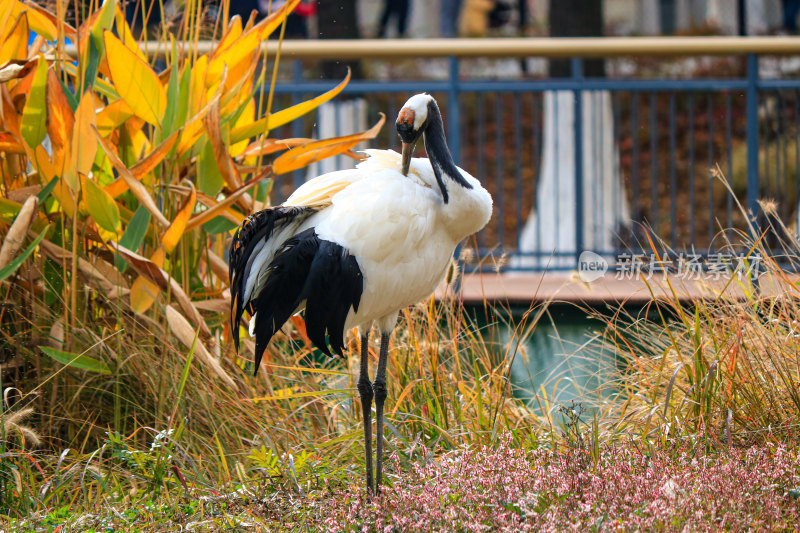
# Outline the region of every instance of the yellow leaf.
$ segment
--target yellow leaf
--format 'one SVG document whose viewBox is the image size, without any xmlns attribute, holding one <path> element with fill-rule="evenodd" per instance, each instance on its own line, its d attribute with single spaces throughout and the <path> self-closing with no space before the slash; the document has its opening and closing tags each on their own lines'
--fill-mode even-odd
<svg viewBox="0 0 800 533">
<path fill-rule="evenodd" d="M 22 13 L 18 18 L 11 31 L 0 48 L 0 66 L 5 66 L 10 60 L 25 60 L 27 57 L 28 31 L 28 22 L 26 13 Z"/>
<path fill-rule="evenodd" d="M 115 152 L 112 147 L 108 145 L 100 135 L 96 128 L 94 128 L 94 134 L 99 143 L 109 160 L 122 178 L 123 178 L 134 195 L 140 202 L 162 226 L 167 227 L 171 224 L 160 211 L 144 185 L 133 176 L 128 168 L 124 165 Z"/>
<path fill-rule="evenodd" d="M 208 56 L 203 55 L 191 66 L 189 94 L 189 108 L 193 113 L 203 107 L 207 95 L 205 83 L 206 73 L 208 66 Z"/>
<path fill-rule="evenodd" d="M 264 169 L 261 175 L 254 178 L 237 190 L 229 194 L 221 203 L 209 197 L 203 197 L 204 204 L 210 208 L 195 215 L 188 223 L 186 227 L 186 232 L 203 224 L 218 215 L 226 216 L 230 221 L 231 217 L 226 215 L 230 213 L 229 208 L 250 189 L 263 180 L 271 171 L 270 166 Z M 233 221 L 239 223 L 244 217 L 233 211 Z M 234 217 L 238 216 L 238 220 Z"/>
<path fill-rule="evenodd" d="M 161 289 L 154 281 L 141 274 L 134 282 L 131 288 L 130 296 L 132 309 L 137 313 L 144 313 L 151 307 L 161 290 Z M 150 258 L 150 262 L 160 269 L 163 268 L 165 257 L 163 247 L 159 247 Z"/>
<path fill-rule="evenodd" d="M 92 132 L 96 129 L 94 102 L 91 92 L 85 92 L 75 112 L 75 122 L 72 139 L 69 164 L 65 171 L 64 178 L 73 190 L 77 190 L 78 174 L 88 174 L 91 170 L 97 151 L 97 143 L 93 138 Z"/>
<path fill-rule="evenodd" d="M 24 148 L 18 141 L 15 136 L 9 133 L 5 132 L 0 132 L 0 152 L 12 153 L 19 154 L 25 154 L 26 152 Z"/>
<path fill-rule="evenodd" d="M 121 227 L 119 210 L 116 203 L 112 197 L 92 180 L 87 178 L 84 174 L 80 174 L 83 196 L 88 211 L 99 227 L 109 232 L 118 233 Z"/>
<path fill-rule="evenodd" d="M 171 135 L 145 157 L 130 169 L 130 173 L 138 180 L 140 180 L 157 165 L 158 165 L 175 145 L 180 135 L 180 129 Z M 105 189 L 112 197 L 116 197 L 128 190 L 128 185 L 122 177 L 106 185 Z"/>
<path fill-rule="evenodd" d="M 260 45 L 285 19 L 301 0 L 292 0 L 287 2 L 272 14 L 261 21 L 241 36 L 235 39 L 224 40 L 211 55 L 206 78 L 209 82 L 220 78 L 223 70 L 227 66 L 229 70 L 239 65 L 241 61 L 247 60 L 258 50 Z"/>
<path fill-rule="evenodd" d="M 134 115 L 134 112 L 124 99 L 117 99 L 106 106 L 97 114 L 96 123 L 98 130 L 103 137 L 107 137 L 118 127 Z"/>
<path fill-rule="evenodd" d="M 134 158 L 140 158 L 149 150 L 150 144 L 150 140 L 143 130 L 143 124 L 136 121 L 142 121 L 137 116 L 133 116 L 122 125 L 126 132 L 132 148 L 131 152 Z"/>
<path fill-rule="evenodd" d="M 147 278 L 163 291 L 169 290 L 173 299 L 177 302 L 184 314 L 200 332 L 201 337 L 206 338 L 211 337 L 211 332 L 198 310 L 178 282 L 153 262 L 113 242 L 106 243 L 121 254 L 126 261 L 142 276 Z M 159 248 L 154 256 L 161 254 L 160 264 L 163 264 L 163 250 Z"/>
<path fill-rule="evenodd" d="M 166 306 L 165 311 L 167 322 L 170 329 L 179 341 L 188 349 L 193 349 L 199 360 L 227 383 L 228 386 L 235 389 L 237 385 L 222 367 L 217 359 L 208 352 L 204 345 L 195 333 L 195 329 L 191 326 L 188 320 L 172 306 Z M 202 326 L 200 332 L 201 336 L 203 332 Z"/>
<path fill-rule="evenodd" d="M 266 131 L 272 130 L 310 112 L 339 94 L 350 80 L 350 71 L 341 83 L 329 91 L 310 100 L 295 105 L 244 126 L 239 126 L 232 131 L 230 138 L 230 143 L 234 144 L 246 139 L 256 136 Z"/>
<path fill-rule="evenodd" d="M 225 77 L 223 77 L 219 88 L 215 94 L 210 99 L 208 104 L 195 114 L 191 119 L 187 120 L 184 126 L 178 146 L 177 151 L 178 155 L 183 155 L 187 151 L 201 138 L 204 130 L 202 120 L 212 107 L 221 97 L 221 87 L 224 86 Z M 192 80 L 194 80 L 194 70 Z"/>
<path fill-rule="evenodd" d="M 15 0 L 10 1 L 11 8 L 10 13 L 11 17 L 16 18 L 24 12 L 26 13 L 30 30 L 42 36 L 49 41 L 53 41 L 57 39 L 58 35 L 56 24 L 56 19 L 53 15 L 33 4 L 25 4 Z"/>
<path fill-rule="evenodd" d="M 192 213 L 196 203 L 196 192 L 193 185 L 189 183 L 191 190 L 189 197 L 174 219 L 172 223 L 163 236 L 161 241 L 164 251 L 171 253 L 175 248 L 186 230 L 186 226 Z"/>
<path fill-rule="evenodd" d="M 233 126 L 234 128 L 248 124 L 252 122 L 254 118 L 256 110 L 255 101 L 251 96 L 247 101 L 245 108 Z M 232 157 L 237 157 L 241 155 L 248 146 L 248 140 L 244 139 L 238 143 L 234 143 L 229 146 L 229 152 Z"/>
<path fill-rule="evenodd" d="M 381 114 L 381 118 L 378 123 L 367 131 L 355 134 L 312 142 L 292 149 L 276 158 L 273 163 L 273 172 L 277 175 L 286 173 L 306 166 L 319 160 L 346 152 L 361 142 L 375 138 L 383 124 L 385 120 L 385 115 Z"/>
<path fill-rule="evenodd" d="M 234 165 L 227 148 L 223 140 L 221 130 L 219 100 L 210 106 L 209 111 L 203 119 L 217 166 L 226 183 L 231 190 L 235 190 L 241 186 L 241 180 L 238 171 Z"/>
<path fill-rule="evenodd" d="M 54 70 L 49 70 L 47 76 L 46 89 L 47 111 L 47 131 L 51 142 L 54 148 L 61 149 L 68 149 L 72 139 L 74 123 L 74 114 L 67 100 L 60 83 Z"/>
<path fill-rule="evenodd" d="M 242 154 L 246 158 L 267 155 L 280 151 L 289 149 L 293 147 L 303 145 L 314 142 L 314 139 L 306 138 L 293 138 L 281 139 L 269 138 L 265 139 L 261 138 L 248 145 Z"/>
<path fill-rule="evenodd" d="M 92 24 L 91 31 L 91 35 L 99 42 L 102 38 L 103 32 L 111 28 L 117 8 L 117 0 L 104 0 L 100 10 L 96 11 L 94 15 L 95 19 Z"/>
<path fill-rule="evenodd" d="M 139 46 L 137 40 L 135 39 L 122 11 L 117 6 L 116 13 L 116 23 L 117 33 L 120 37 L 122 42 L 136 55 L 144 62 L 147 62 L 147 58 Z"/>
<path fill-rule="evenodd" d="M 139 117 L 154 125 L 160 125 L 166 110 L 166 92 L 158 77 L 148 64 L 133 52 L 109 31 L 104 31 L 104 39 L 107 59 L 113 83 L 117 91 Z"/>
<path fill-rule="evenodd" d="M 160 292 L 157 285 L 143 276 L 139 276 L 132 285 L 130 291 L 130 301 L 132 310 L 137 313 L 145 313 L 152 305 Z"/>
<path fill-rule="evenodd" d="M 238 16 L 234 16 L 230 20 L 223 36 L 220 40 L 217 46 L 216 50 L 223 50 L 227 48 L 237 41 L 243 32 L 243 28 L 241 18 Z"/>
<path fill-rule="evenodd" d="M 44 58 L 44 56 L 40 55 L 37 64 L 36 69 L 32 76 L 32 80 L 23 112 L 20 127 L 20 133 L 27 145 L 31 150 L 40 145 L 46 134 L 46 85 L 48 65 Z"/>
<path fill-rule="evenodd" d="M 138 179 L 151 171 L 166 157 L 175 145 L 180 136 L 180 129 L 174 132 L 158 146 L 154 149 L 144 158 L 137 163 L 130 169 L 132 174 Z"/>
<path fill-rule="evenodd" d="M 53 196 L 58 200 L 62 210 L 68 218 L 74 218 L 75 202 L 74 197 L 69 186 L 67 184 L 63 178 L 60 178 L 57 182 L 52 192 Z"/>
</svg>

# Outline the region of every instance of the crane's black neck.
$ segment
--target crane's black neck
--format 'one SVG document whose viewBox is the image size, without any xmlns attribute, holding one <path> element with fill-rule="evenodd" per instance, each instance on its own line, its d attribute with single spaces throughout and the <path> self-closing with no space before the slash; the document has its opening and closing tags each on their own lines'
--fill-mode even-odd
<svg viewBox="0 0 800 533">
<path fill-rule="evenodd" d="M 435 100 L 431 100 L 428 105 L 428 114 L 427 125 L 424 132 L 424 141 L 427 154 L 429 158 L 438 184 L 441 190 L 444 203 L 449 203 L 449 194 L 442 176 L 446 176 L 457 184 L 471 190 L 472 186 L 466 181 L 456 166 L 446 141 L 442 118 Z"/>
</svg>

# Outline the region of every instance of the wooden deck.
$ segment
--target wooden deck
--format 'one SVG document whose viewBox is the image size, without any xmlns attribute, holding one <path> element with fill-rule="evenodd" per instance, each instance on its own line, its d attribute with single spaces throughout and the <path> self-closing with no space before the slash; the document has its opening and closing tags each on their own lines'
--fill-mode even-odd
<svg viewBox="0 0 800 533">
<path fill-rule="evenodd" d="M 736 278 L 722 277 L 716 280 L 708 279 L 692 280 L 671 276 L 668 283 L 665 275 L 654 275 L 649 279 L 617 279 L 615 275 L 607 275 L 590 283 L 583 282 L 576 273 L 534 273 L 468 274 L 461 279 L 464 303 L 478 303 L 484 300 L 526 304 L 545 301 L 594 304 L 613 303 L 645 304 L 656 298 L 677 298 L 682 301 L 717 298 L 722 290 L 727 298 L 744 298 L 747 281 Z M 785 294 L 788 281 L 779 281 L 769 274 L 759 277 L 759 287 L 762 295 Z M 437 299 L 445 295 L 443 286 L 436 291 Z M 790 281 L 797 283 L 800 277 L 793 275 Z M 795 296 L 800 296 L 800 289 L 796 290 Z"/>
</svg>

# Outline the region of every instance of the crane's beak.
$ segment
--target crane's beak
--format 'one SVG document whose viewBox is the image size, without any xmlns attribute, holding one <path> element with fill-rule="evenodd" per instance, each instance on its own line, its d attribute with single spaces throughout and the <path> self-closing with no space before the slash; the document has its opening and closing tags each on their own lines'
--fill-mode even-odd
<svg viewBox="0 0 800 533">
<path fill-rule="evenodd" d="M 404 176 L 407 176 L 409 171 L 411 159 L 415 148 L 416 143 L 408 143 L 402 142 L 402 172 Z"/>
</svg>

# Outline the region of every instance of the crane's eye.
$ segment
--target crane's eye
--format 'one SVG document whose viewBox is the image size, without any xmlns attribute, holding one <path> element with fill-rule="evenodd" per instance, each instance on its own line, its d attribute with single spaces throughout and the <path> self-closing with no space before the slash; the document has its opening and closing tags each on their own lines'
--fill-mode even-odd
<svg viewBox="0 0 800 533">
<path fill-rule="evenodd" d="M 413 129 L 415 119 L 415 115 L 414 111 L 407 107 L 405 107 L 398 113 L 397 124 L 398 128 L 402 123 L 402 125 Z"/>
<path fill-rule="evenodd" d="M 418 137 L 419 132 L 415 131 L 414 126 L 415 115 L 413 111 L 407 108 L 403 108 L 400 112 L 396 124 L 396 129 L 402 141 L 406 143 L 414 143 Z"/>
</svg>

